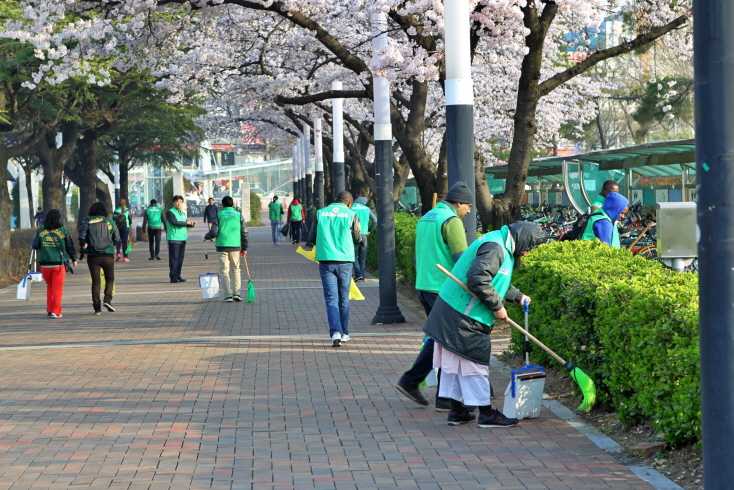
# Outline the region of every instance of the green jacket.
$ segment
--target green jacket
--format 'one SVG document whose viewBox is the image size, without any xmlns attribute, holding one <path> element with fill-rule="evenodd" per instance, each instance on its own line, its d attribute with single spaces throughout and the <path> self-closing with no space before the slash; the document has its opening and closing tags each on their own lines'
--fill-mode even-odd
<svg viewBox="0 0 734 490">
<path fill-rule="evenodd" d="M 283 213 L 282 204 L 280 201 L 275 201 L 268 204 L 269 211 L 269 219 L 272 221 L 281 221 Z"/>
<path fill-rule="evenodd" d="M 616 226 L 614 226 L 614 222 L 603 209 L 598 209 L 590 215 L 583 233 L 581 240 L 593 240 L 597 238 L 593 230 L 594 223 L 600 220 L 609 220 L 612 224 L 611 246 L 617 248 L 621 248 L 619 232 Z"/>
<path fill-rule="evenodd" d="M 371 211 L 368 206 L 356 202 L 352 205 L 351 210 L 356 213 L 359 220 L 362 234 L 368 234 L 369 230 L 370 218 L 370 213 Z"/>
<path fill-rule="evenodd" d="M 76 261 L 76 254 L 73 242 L 66 227 L 62 227 L 52 230 L 48 230 L 42 225 L 36 232 L 32 244 L 32 248 L 38 251 L 38 264 L 42 266 L 57 266 L 62 264 L 62 254 L 64 259 L 72 262 Z"/>
</svg>

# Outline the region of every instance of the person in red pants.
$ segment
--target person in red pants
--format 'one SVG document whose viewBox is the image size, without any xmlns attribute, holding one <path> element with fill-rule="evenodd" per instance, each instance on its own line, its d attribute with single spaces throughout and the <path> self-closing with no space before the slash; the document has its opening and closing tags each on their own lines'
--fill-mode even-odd
<svg viewBox="0 0 734 490">
<path fill-rule="evenodd" d="M 44 218 L 43 224 L 36 232 L 32 244 L 32 248 L 38 251 L 38 263 L 41 268 L 42 275 L 47 285 L 47 316 L 54 318 L 62 318 L 62 305 L 63 287 L 66 274 L 66 269 L 64 265 L 64 261 L 72 262 L 76 266 L 77 260 L 73 242 L 66 227 L 61 225 L 61 213 L 55 209 L 51 209 Z"/>
</svg>

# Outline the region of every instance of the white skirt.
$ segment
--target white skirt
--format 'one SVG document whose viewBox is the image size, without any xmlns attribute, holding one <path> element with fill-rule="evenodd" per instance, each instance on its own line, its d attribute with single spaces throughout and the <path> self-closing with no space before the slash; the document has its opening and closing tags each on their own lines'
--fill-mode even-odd
<svg viewBox="0 0 734 490">
<path fill-rule="evenodd" d="M 434 353 L 433 362 L 434 368 L 441 368 L 439 397 L 449 398 L 460 401 L 469 406 L 490 406 L 490 386 L 488 378 L 488 366 L 482 365 L 469 360 L 443 348 L 436 343 L 434 347 Z"/>
</svg>

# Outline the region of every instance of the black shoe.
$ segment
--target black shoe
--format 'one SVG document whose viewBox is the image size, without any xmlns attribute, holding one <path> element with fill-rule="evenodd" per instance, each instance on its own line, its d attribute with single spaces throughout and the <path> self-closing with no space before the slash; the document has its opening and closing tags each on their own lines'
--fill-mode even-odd
<svg viewBox="0 0 734 490">
<path fill-rule="evenodd" d="M 178 278 L 178 282 L 186 282 L 186 279 L 182 278 Z"/>
<path fill-rule="evenodd" d="M 170 282 L 173 283 L 177 283 L 180 281 L 176 279 L 171 279 Z"/>
<path fill-rule="evenodd" d="M 52 313 L 51 312 L 47 312 L 47 316 L 50 317 L 52 316 Z"/>
<path fill-rule="evenodd" d="M 451 411 L 451 404 L 449 399 L 445 398 L 436 398 L 435 403 L 435 407 L 436 411 L 441 412 L 447 412 Z"/>
<path fill-rule="evenodd" d="M 355 281 L 356 282 L 360 281 L 364 281 L 364 277 L 360 276 L 356 278 Z"/>
<path fill-rule="evenodd" d="M 94 311 L 94 315 L 101 315 L 102 311 L 101 312 L 101 308 L 95 308 Z"/>
<path fill-rule="evenodd" d="M 147 259 L 151 261 L 156 259 L 154 258 L 156 257 L 151 257 Z"/>
<path fill-rule="evenodd" d="M 492 413 L 488 416 L 480 413 L 478 421 L 479 428 L 490 428 L 513 427 L 519 422 L 517 418 L 508 418 L 498 410 L 494 409 Z"/>
<path fill-rule="evenodd" d="M 430 402 L 428 400 L 418 388 L 414 387 L 412 388 L 405 384 L 400 382 L 398 382 L 395 386 L 397 390 L 404 394 L 408 398 L 418 404 L 424 406 L 430 405 Z"/>
<path fill-rule="evenodd" d="M 155 260 L 161 260 L 161 258 L 157 256 L 156 255 Z"/>
<path fill-rule="evenodd" d="M 106 302 L 102 305 L 110 312 L 115 312 L 115 310 L 111 304 Z"/>
<path fill-rule="evenodd" d="M 475 420 L 476 416 L 465 409 L 460 413 L 453 411 L 449 412 L 447 419 L 448 425 L 456 426 L 457 425 L 466 424 Z"/>
</svg>

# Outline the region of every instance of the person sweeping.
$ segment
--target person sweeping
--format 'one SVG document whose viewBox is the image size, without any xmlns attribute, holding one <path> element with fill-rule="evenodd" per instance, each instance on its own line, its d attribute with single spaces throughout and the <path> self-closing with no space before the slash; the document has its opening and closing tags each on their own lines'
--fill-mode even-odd
<svg viewBox="0 0 734 490">
<path fill-rule="evenodd" d="M 442 370 L 439 396 L 451 399 L 451 410 L 448 415 L 448 425 L 466 424 L 475 420 L 475 415 L 464 408 L 462 404 L 479 408 L 478 426 L 483 428 L 515 426 L 519 421 L 515 418 L 509 418 L 491 406 L 490 397 L 489 370 L 491 343 L 489 336 L 494 320 L 505 320 L 509 317 L 503 303 L 507 301 L 530 303 L 530 298 L 511 285 L 512 275 L 516 259 L 543 243 L 543 233 L 536 223 L 518 222 L 486 234 L 474 241 L 457 261 L 451 272 L 468 288 L 469 292 L 451 280 L 446 280 L 440 288 L 437 300 L 422 330 L 435 341 L 433 366 Z"/>
</svg>

